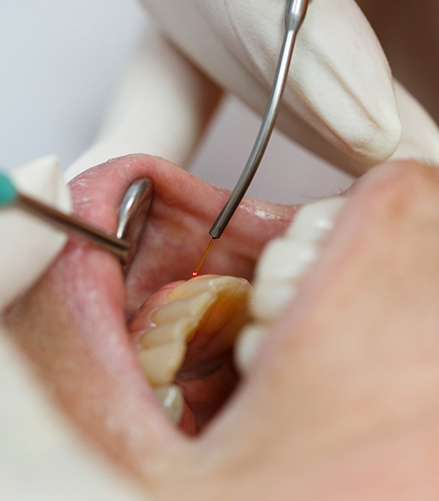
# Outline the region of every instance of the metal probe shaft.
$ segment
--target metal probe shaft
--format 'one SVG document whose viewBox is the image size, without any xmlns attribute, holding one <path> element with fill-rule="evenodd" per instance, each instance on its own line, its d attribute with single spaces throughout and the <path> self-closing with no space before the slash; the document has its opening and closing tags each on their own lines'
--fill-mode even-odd
<svg viewBox="0 0 439 501">
<path fill-rule="evenodd" d="M 114 234 L 106 230 L 98 228 L 88 223 L 84 220 L 73 215 L 63 213 L 54 208 L 27 196 L 21 193 L 17 193 L 15 205 L 30 213 L 43 218 L 49 223 L 62 229 L 68 229 L 74 232 L 82 234 L 99 246 L 111 252 L 119 257 L 124 262 L 126 262 L 130 251 L 130 243 L 124 240 L 120 239 Z"/>
<path fill-rule="evenodd" d="M 246 165 L 230 197 L 211 228 L 209 233 L 213 239 L 219 239 L 245 194 L 259 166 L 274 128 L 287 78 L 297 34 L 304 20 L 308 5 L 308 0 L 289 0 L 287 6 L 285 17 L 285 33 L 272 89 L 266 111 L 254 145 Z"/>
</svg>

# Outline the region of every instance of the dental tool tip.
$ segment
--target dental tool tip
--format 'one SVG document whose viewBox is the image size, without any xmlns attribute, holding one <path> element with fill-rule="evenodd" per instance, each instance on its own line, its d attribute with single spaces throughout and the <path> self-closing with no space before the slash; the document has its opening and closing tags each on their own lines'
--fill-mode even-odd
<svg viewBox="0 0 439 501">
<path fill-rule="evenodd" d="M 192 274 L 195 278 L 198 274 L 200 269 L 210 250 L 215 240 L 216 239 L 212 238 L 209 244 L 202 257 L 200 262 L 195 270 Z"/>
</svg>

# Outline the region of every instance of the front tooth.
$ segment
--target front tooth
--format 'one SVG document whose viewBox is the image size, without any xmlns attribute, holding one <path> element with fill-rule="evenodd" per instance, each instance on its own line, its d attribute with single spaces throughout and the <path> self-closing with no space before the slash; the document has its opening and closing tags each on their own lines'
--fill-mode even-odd
<svg viewBox="0 0 439 501">
<path fill-rule="evenodd" d="M 137 355 L 138 361 L 148 381 L 155 386 L 161 386 L 169 384 L 174 378 L 176 373 L 182 364 L 186 351 L 186 343 L 177 340 L 176 342 L 154 347 L 147 350 L 141 350 Z"/>
<path fill-rule="evenodd" d="M 199 324 L 199 319 L 192 317 L 185 317 L 173 322 L 168 323 L 154 328 L 144 334 L 139 338 L 139 342 L 142 347 L 146 349 L 174 342 L 174 341 L 189 342 L 193 336 Z"/>
<path fill-rule="evenodd" d="M 239 337 L 234 351 L 235 361 L 236 364 L 241 373 L 247 373 L 258 353 L 261 345 L 266 338 L 267 328 L 260 324 L 251 324 L 244 328 Z"/>
<path fill-rule="evenodd" d="M 256 323 L 249 326 L 242 331 L 238 338 L 235 354 L 237 366 L 243 372 L 247 372 L 261 344 L 265 338 L 265 333 L 269 325 L 284 309 L 297 293 L 299 282 L 308 270 L 310 266 L 318 257 L 321 246 L 334 226 L 336 217 L 345 203 L 345 197 L 335 197 L 330 199 L 325 199 L 302 207 L 296 216 L 294 221 L 283 237 L 271 241 L 264 250 L 257 267 L 252 310 Z"/>
<path fill-rule="evenodd" d="M 269 321 L 279 315 L 288 302 L 292 300 L 297 292 L 297 286 L 287 281 L 279 281 L 263 280 L 263 281 L 256 283 L 253 303 L 251 307 L 252 311 L 254 317 L 261 321 Z"/>
<path fill-rule="evenodd" d="M 323 242 L 335 224 L 335 220 L 346 199 L 342 197 L 329 198 L 302 207 L 292 224 L 283 237 L 271 241 L 264 250 L 256 271 L 254 313 L 256 318 L 263 321 L 274 319 L 281 311 L 288 301 L 292 299 L 296 293 L 298 283 L 318 256 Z"/>
<path fill-rule="evenodd" d="M 297 214 L 294 221 L 285 234 L 286 237 L 309 242 L 318 242 L 324 239 L 332 229 L 336 218 L 339 212 L 345 203 L 345 197 L 332 197 L 334 198 L 323 199 L 317 202 L 303 206 Z"/>
<path fill-rule="evenodd" d="M 157 325 L 162 325 L 188 316 L 192 316 L 198 318 L 202 317 L 214 303 L 216 299 L 216 295 L 211 292 L 205 292 L 195 297 L 190 297 L 181 299 L 177 301 L 171 302 L 155 311 L 151 316 L 152 321 Z"/>
<path fill-rule="evenodd" d="M 162 405 L 171 422 L 177 425 L 181 418 L 183 411 L 184 402 L 182 394 L 180 388 L 174 385 L 165 386 L 153 389 L 157 398 Z"/>
<path fill-rule="evenodd" d="M 278 280 L 295 282 L 303 276 L 311 264 L 318 256 L 320 245 L 333 227 L 335 219 L 345 202 L 344 197 L 334 197 L 303 206 L 297 214 L 292 224 L 286 232 L 283 237 L 275 239 L 269 242 L 264 251 L 256 272 L 256 279 Z"/>
<path fill-rule="evenodd" d="M 256 280 L 265 279 L 275 281 L 275 280 L 296 282 L 300 278 L 301 278 L 308 268 L 310 264 L 316 260 L 318 253 L 315 243 L 294 240 L 283 238 L 278 238 L 269 242 L 264 251 L 262 259 L 256 273 Z"/>
</svg>

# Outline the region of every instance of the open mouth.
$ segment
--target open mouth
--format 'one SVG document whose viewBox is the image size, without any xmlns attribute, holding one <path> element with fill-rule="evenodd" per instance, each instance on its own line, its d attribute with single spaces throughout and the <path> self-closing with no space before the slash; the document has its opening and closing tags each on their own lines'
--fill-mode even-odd
<svg viewBox="0 0 439 501">
<path fill-rule="evenodd" d="M 184 171 L 160 159 L 136 155 L 114 160 L 86 172 L 72 182 L 71 187 L 76 213 L 111 231 L 115 231 L 118 206 L 126 189 L 136 178 L 149 177 L 154 182 L 155 193 L 152 208 L 137 254 L 125 280 L 117 258 L 73 236 L 63 253 L 41 283 L 11 308 L 6 319 L 24 350 L 36 364 L 43 378 L 63 407 L 81 429 L 117 461 L 142 474 L 156 470 L 165 443 L 175 453 L 176 444 L 186 444 L 186 438 L 173 427 L 171 420 L 186 434 L 197 435 L 207 426 L 229 398 L 240 380 L 233 353 L 238 334 L 243 326 L 255 319 L 258 333 L 268 318 L 264 298 L 256 297 L 256 307 L 247 308 L 253 294 L 249 282 L 253 277 L 256 263 L 266 243 L 284 233 L 297 211 L 296 206 L 284 206 L 248 199 L 243 202 L 224 235 L 214 246 L 202 269 L 203 275 L 187 282 L 209 240 L 208 229 L 229 195 L 191 176 Z M 249 334 L 241 345 L 241 371 L 247 369 Z M 163 406 L 171 419 L 164 418 Z"/>
</svg>

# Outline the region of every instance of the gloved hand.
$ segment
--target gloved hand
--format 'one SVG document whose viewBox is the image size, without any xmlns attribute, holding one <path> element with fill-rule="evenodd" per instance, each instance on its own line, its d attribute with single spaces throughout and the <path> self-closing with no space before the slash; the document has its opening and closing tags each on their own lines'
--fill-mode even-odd
<svg viewBox="0 0 439 501">
<path fill-rule="evenodd" d="M 124 82 L 97 143 L 69 169 L 68 178 L 108 158 L 134 152 L 145 152 L 162 156 L 180 165 L 186 164 L 209 117 L 217 104 L 221 89 L 234 93 L 260 114 L 265 110 L 283 35 L 283 18 L 287 0 L 234 0 L 226 3 L 215 0 L 142 0 L 167 39 L 177 46 L 177 50 L 148 26 L 148 34 Z M 354 0 L 311 0 L 307 17 L 300 31 L 278 124 L 281 130 L 307 148 L 354 175 L 361 175 L 372 165 L 382 162 L 393 154 L 398 146 L 396 157 L 409 157 L 427 161 L 439 162 L 439 133 L 435 123 L 415 99 L 399 83 L 395 85 L 384 53 L 370 25 Z M 189 61 L 195 63 L 205 74 L 199 73 Z M 375 3 L 362 0 L 367 6 Z"/>
<path fill-rule="evenodd" d="M 44 272 L 63 247 L 67 239 L 67 235 L 17 208 L 12 207 L 0 210 L 0 225 L 1 243 L 0 256 L 2 267 L 0 274 L 0 312 L 6 307 L 21 293 L 30 287 Z M 70 193 L 62 178 L 57 159 L 53 157 L 45 157 L 13 170 L 9 174 L 20 191 L 55 206 L 64 211 L 70 211 L 71 207 Z"/>
<path fill-rule="evenodd" d="M 157 154 L 181 165 L 186 163 L 209 117 L 217 103 L 222 88 L 235 94 L 262 115 L 266 105 L 282 38 L 285 1 L 258 0 L 251 3 L 246 0 L 236 0 L 227 3 L 211 0 L 142 0 L 165 35 L 171 41 L 211 79 L 204 77 L 176 50 L 148 27 L 148 35 L 116 99 L 98 142 L 69 171 L 68 178 L 109 157 L 139 151 Z M 417 101 L 397 83 L 396 88 L 385 56 L 375 35 L 364 15 L 353 0 L 311 0 L 306 20 L 300 33 L 278 123 L 279 128 L 296 141 L 340 167 L 356 175 L 363 173 L 371 165 L 383 161 L 395 151 L 401 139 L 400 113 L 402 121 L 402 141 L 397 153 L 398 157 L 414 157 L 424 160 L 439 160 L 439 135 L 436 125 Z"/>
<path fill-rule="evenodd" d="M 368 164 L 382 161 L 393 153 L 400 139 L 400 127 L 389 67 L 377 40 L 366 20 L 353 0 L 312 0 L 310 4 L 305 22 L 299 34 L 293 65 L 285 95 L 284 113 L 279 118 L 279 126 L 292 137 L 307 147 L 333 161 L 342 162 L 339 153 L 329 146 L 321 137 L 357 161 Z M 236 0 L 229 2 L 206 0 L 189 0 L 176 2 L 172 0 L 142 0 L 167 36 L 222 87 L 235 93 L 260 114 L 264 110 L 272 81 L 283 34 L 283 19 L 287 1 L 249 0 Z"/>
<path fill-rule="evenodd" d="M 364 167 L 336 154 L 318 135 L 361 164 L 379 163 L 391 155 L 398 144 L 401 134 L 391 76 L 387 62 L 376 37 L 354 0 L 311 0 L 306 20 L 300 32 L 291 75 L 285 95 L 285 112 L 278 122 L 281 129 L 303 145 L 355 174 L 363 172 Z M 221 86 L 235 93 L 257 111 L 262 112 L 266 102 L 266 94 L 271 82 L 280 44 L 282 18 L 286 2 L 262 0 L 255 1 L 237 0 L 226 2 L 207 0 L 143 0 L 167 36 Z M 397 105 L 400 109 L 404 138 L 403 155 L 439 158 L 439 135 L 436 127 L 418 104 L 398 86 L 396 90 Z M 398 2 L 389 1 L 383 2 L 362 0 L 360 4 L 365 4 L 377 18 L 389 20 L 406 16 L 417 17 L 418 5 L 415 13 Z M 404 28 L 407 40 L 402 60 L 407 57 L 411 45 L 424 38 L 414 37 Z M 392 40 L 393 52 L 400 53 L 397 37 L 386 37 Z M 390 23 L 381 21 L 382 33 L 391 30 Z M 401 29 L 414 24 L 400 22 Z M 387 5 L 391 6 L 389 12 L 385 12 Z"/>
</svg>

